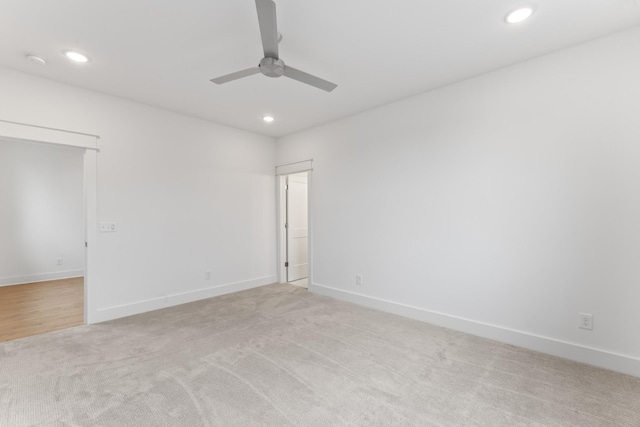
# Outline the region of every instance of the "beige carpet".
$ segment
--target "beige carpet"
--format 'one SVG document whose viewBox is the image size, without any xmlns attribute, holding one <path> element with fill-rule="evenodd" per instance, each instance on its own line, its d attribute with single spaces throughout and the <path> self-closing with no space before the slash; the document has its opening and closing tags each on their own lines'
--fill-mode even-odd
<svg viewBox="0 0 640 427">
<path fill-rule="evenodd" d="M 92 326 L 84 326 L 0 344 L 0 425 L 5 426 L 490 426 L 640 426 L 640 379 L 627 376 L 502 344 L 318 296 L 292 285 L 274 285 Z"/>
</svg>

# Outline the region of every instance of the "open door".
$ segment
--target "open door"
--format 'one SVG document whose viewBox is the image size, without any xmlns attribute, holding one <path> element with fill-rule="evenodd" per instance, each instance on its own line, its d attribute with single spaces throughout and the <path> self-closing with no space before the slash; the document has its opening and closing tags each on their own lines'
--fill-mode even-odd
<svg viewBox="0 0 640 427">
<path fill-rule="evenodd" d="M 287 282 L 295 282 L 306 287 L 305 279 L 308 277 L 308 241 L 309 237 L 308 220 L 308 172 L 286 175 L 285 196 L 285 233 L 286 237 L 285 260 L 286 278 Z"/>
</svg>

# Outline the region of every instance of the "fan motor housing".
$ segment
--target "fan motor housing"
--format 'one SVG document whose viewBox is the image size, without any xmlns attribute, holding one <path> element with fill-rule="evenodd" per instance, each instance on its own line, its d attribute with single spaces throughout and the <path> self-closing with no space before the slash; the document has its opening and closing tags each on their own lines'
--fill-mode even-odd
<svg viewBox="0 0 640 427">
<path fill-rule="evenodd" d="M 266 57 L 261 60 L 259 65 L 260 71 L 263 75 L 270 77 L 281 77 L 284 73 L 285 65 L 283 61 L 279 59 L 268 57 Z"/>
</svg>

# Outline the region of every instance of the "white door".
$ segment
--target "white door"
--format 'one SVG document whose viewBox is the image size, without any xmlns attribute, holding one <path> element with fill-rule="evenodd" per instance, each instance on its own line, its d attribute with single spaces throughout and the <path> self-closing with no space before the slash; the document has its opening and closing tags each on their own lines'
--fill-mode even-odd
<svg viewBox="0 0 640 427">
<path fill-rule="evenodd" d="M 307 172 L 302 173 L 294 174 L 287 176 L 286 205 L 286 214 L 287 266 L 287 282 L 291 282 L 308 277 L 308 191 L 308 183 Z"/>
</svg>

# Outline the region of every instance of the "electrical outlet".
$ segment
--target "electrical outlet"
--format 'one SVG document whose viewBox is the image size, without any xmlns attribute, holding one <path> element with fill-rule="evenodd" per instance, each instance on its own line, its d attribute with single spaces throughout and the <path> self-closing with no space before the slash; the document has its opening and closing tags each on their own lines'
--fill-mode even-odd
<svg viewBox="0 0 640 427">
<path fill-rule="evenodd" d="M 57 258 L 57 260 L 56 265 L 61 266 L 63 265 L 63 258 Z"/>
<path fill-rule="evenodd" d="M 363 279 L 362 275 L 356 275 L 355 281 L 356 283 L 356 285 L 363 285 Z"/>
<path fill-rule="evenodd" d="M 584 313 L 579 313 L 579 328 L 589 330 L 593 330 L 593 316 L 592 314 Z"/>
<path fill-rule="evenodd" d="M 205 280 L 211 280 L 212 278 L 212 272 L 210 271 L 205 271 Z"/>
</svg>

